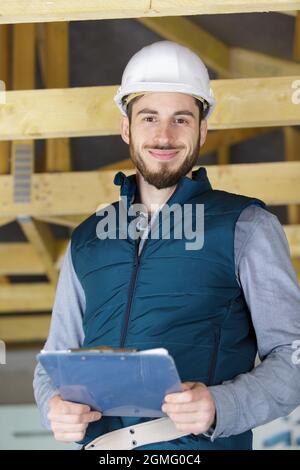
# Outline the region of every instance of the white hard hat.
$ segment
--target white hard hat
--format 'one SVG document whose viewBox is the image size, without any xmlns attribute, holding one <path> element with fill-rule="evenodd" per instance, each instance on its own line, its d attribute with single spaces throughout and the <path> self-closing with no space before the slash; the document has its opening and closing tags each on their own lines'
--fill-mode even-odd
<svg viewBox="0 0 300 470">
<path fill-rule="evenodd" d="M 206 118 L 211 114 L 215 105 L 215 101 L 210 84 L 207 68 L 199 57 L 189 49 L 176 43 L 169 41 L 159 41 L 143 48 L 134 55 L 128 63 L 123 73 L 121 84 L 114 99 L 122 114 L 126 116 L 126 110 L 127 104 L 125 98 L 132 94 L 142 94 L 142 92 L 179 92 L 192 95 L 204 103 L 204 114 Z"/>
</svg>

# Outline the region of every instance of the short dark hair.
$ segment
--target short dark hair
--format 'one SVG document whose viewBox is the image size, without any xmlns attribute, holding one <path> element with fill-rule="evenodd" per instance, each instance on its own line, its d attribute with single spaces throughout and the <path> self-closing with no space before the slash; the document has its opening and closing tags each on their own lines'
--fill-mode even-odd
<svg viewBox="0 0 300 470">
<path fill-rule="evenodd" d="M 139 100 L 143 95 L 141 95 L 132 99 L 129 103 L 127 107 L 127 114 L 129 121 L 130 125 L 131 124 L 132 114 L 132 110 L 133 104 Z M 199 121 L 200 123 L 203 118 L 203 104 L 201 101 L 194 97 L 196 104 L 199 110 Z"/>
</svg>

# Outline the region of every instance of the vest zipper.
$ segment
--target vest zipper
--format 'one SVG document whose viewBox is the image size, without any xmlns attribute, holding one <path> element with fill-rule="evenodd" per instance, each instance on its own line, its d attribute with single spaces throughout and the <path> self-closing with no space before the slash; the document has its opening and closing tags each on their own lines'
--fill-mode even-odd
<svg viewBox="0 0 300 470">
<path fill-rule="evenodd" d="M 220 340 L 220 330 L 218 329 L 214 334 L 213 350 L 209 369 L 208 380 L 208 386 L 213 385 L 214 376 L 215 372 L 216 365 L 218 352 Z"/>
<path fill-rule="evenodd" d="M 125 316 L 122 330 L 120 343 L 120 347 L 124 347 L 125 342 L 128 329 L 132 303 L 135 286 L 138 272 L 140 264 L 139 247 L 139 241 L 135 241 L 135 246 L 134 269 L 131 276 L 131 277 L 129 289 L 129 293 Z"/>
</svg>

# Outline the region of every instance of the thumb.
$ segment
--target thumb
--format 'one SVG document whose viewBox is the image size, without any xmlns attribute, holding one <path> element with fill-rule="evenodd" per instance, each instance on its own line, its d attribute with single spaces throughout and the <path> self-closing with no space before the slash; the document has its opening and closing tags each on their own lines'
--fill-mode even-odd
<svg viewBox="0 0 300 470">
<path fill-rule="evenodd" d="M 190 389 L 194 387 L 195 386 L 195 382 L 186 382 L 182 383 L 182 391 L 185 391 Z"/>
</svg>

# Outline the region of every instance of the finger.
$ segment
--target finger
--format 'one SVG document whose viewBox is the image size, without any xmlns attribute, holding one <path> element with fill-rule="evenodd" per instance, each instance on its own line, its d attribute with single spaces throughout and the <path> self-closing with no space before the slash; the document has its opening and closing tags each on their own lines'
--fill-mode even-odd
<svg viewBox="0 0 300 470">
<path fill-rule="evenodd" d="M 54 433 L 66 433 L 81 432 L 86 431 L 86 429 L 88 425 L 88 423 L 75 424 L 56 422 L 52 422 L 51 424 L 51 428 Z"/>
<path fill-rule="evenodd" d="M 202 421 L 202 420 L 199 415 L 200 414 L 192 413 L 170 413 L 169 415 L 170 419 L 176 423 L 185 424 L 198 423 L 199 425 Z"/>
<path fill-rule="evenodd" d="M 94 412 L 86 413 L 81 415 L 67 414 L 55 414 L 50 412 L 48 415 L 48 419 L 52 422 L 68 423 L 73 424 L 88 423 L 96 421 L 98 421 L 102 416 L 100 412 Z"/>
<path fill-rule="evenodd" d="M 54 436 L 56 440 L 61 441 L 66 443 L 73 442 L 81 441 L 84 437 L 85 434 L 81 432 L 77 433 L 55 433 Z"/>
<path fill-rule="evenodd" d="M 193 383 L 192 387 L 185 391 L 177 393 L 173 393 L 165 396 L 165 401 L 171 403 L 188 403 L 192 401 L 199 401 L 203 398 L 207 396 L 207 388 L 204 384 L 200 383 Z M 191 383 L 186 383 L 189 384 Z"/>
<path fill-rule="evenodd" d="M 74 403 L 62 400 L 58 403 L 57 408 L 58 412 L 61 413 L 68 414 L 81 415 L 87 413 L 91 411 L 90 406 L 81 404 Z"/>
<path fill-rule="evenodd" d="M 193 397 L 193 395 L 192 390 L 189 389 L 189 390 L 177 393 L 173 393 L 165 396 L 165 402 L 168 403 L 188 403 L 192 401 Z"/>
<path fill-rule="evenodd" d="M 191 413 L 201 411 L 201 404 L 198 403 L 200 402 L 193 402 L 189 403 L 167 403 L 163 404 L 162 409 L 162 411 L 168 414 L 171 413 Z"/>
</svg>

